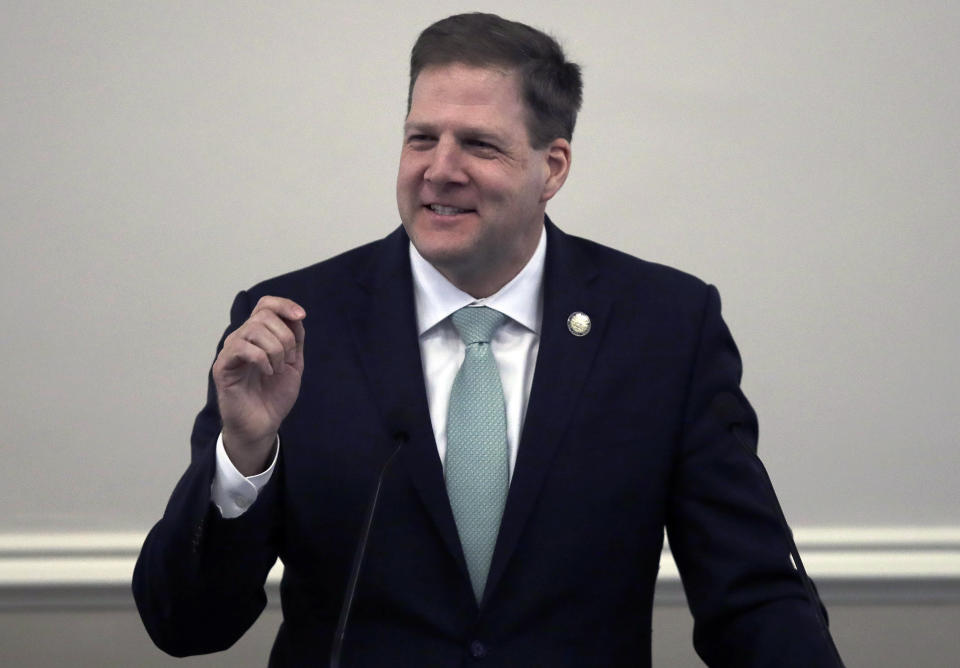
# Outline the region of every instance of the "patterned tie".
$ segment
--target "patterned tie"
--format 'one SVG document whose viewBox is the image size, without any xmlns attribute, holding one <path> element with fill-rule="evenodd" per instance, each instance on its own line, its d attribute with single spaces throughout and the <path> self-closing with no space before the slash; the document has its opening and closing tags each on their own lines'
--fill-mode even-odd
<svg viewBox="0 0 960 668">
<path fill-rule="evenodd" d="M 451 315 L 452 321 L 466 347 L 465 357 L 453 383 L 448 410 L 445 474 L 447 490 L 463 549 L 473 589 L 478 603 L 482 597 L 506 499 L 509 482 L 509 469 L 504 396 L 498 370 L 489 343 L 493 333 L 506 319 L 506 315 L 487 307 L 463 307 Z"/>
</svg>

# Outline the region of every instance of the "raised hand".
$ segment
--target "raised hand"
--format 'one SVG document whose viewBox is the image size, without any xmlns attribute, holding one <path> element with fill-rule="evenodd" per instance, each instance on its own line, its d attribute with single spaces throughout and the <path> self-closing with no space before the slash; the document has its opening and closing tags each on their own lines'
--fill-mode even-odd
<svg viewBox="0 0 960 668">
<path fill-rule="evenodd" d="M 292 407 L 299 393 L 304 365 L 303 351 L 305 332 L 302 320 L 307 316 L 302 307 L 291 300 L 279 297 L 265 296 L 259 300 L 249 318 L 226 338 L 212 369 L 223 426 L 223 443 L 227 453 L 237 470 L 247 476 L 261 472 L 266 468 L 280 424 Z"/>
</svg>

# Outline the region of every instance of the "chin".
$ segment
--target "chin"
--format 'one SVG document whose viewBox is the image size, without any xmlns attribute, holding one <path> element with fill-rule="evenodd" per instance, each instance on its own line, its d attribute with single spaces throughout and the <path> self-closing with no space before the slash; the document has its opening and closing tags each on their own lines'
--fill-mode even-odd
<svg viewBox="0 0 960 668">
<path fill-rule="evenodd" d="M 411 226 L 405 226 L 408 235 L 421 255 L 433 264 L 449 262 L 468 257 L 475 244 L 473 237 L 468 230 L 461 228 L 437 229 L 425 221 L 420 221 Z"/>
<path fill-rule="evenodd" d="M 422 257 L 437 268 L 453 266 L 464 264 L 465 260 L 470 257 L 469 247 L 455 243 L 446 243 L 442 240 L 418 238 L 414 241 L 414 245 Z"/>
</svg>

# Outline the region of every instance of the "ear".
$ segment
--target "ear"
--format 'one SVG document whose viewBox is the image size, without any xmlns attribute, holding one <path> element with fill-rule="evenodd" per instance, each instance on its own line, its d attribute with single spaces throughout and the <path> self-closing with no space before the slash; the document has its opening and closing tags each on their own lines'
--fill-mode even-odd
<svg viewBox="0 0 960 668">
<path fill-rule="evenodd" d="M 564 183 L 569 172 L 571 161 L 571 149 L 570 144 L 566 139 L 556 138 L 545 148 L 545 161 L 547 172 L 547 176 L 541 196 L 541 201 L 546 202 L 556 194 Z"/>
</svg>

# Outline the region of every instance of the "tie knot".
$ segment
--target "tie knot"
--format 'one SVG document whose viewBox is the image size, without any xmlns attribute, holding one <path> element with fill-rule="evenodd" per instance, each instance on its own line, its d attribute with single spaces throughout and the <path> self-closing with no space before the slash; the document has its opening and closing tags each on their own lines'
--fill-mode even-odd
<svg viewBox="0 0 960 668">
<path fill-rule="evenodd" d="M 463 307 L 452 314 L 451 318 L 454 325 L 465 345 L 481 342 L 488 343 L 496 329 L 506 320 L 507 316 L 499 311 L 483 306 L 478 307 Z"/>
</svg>

